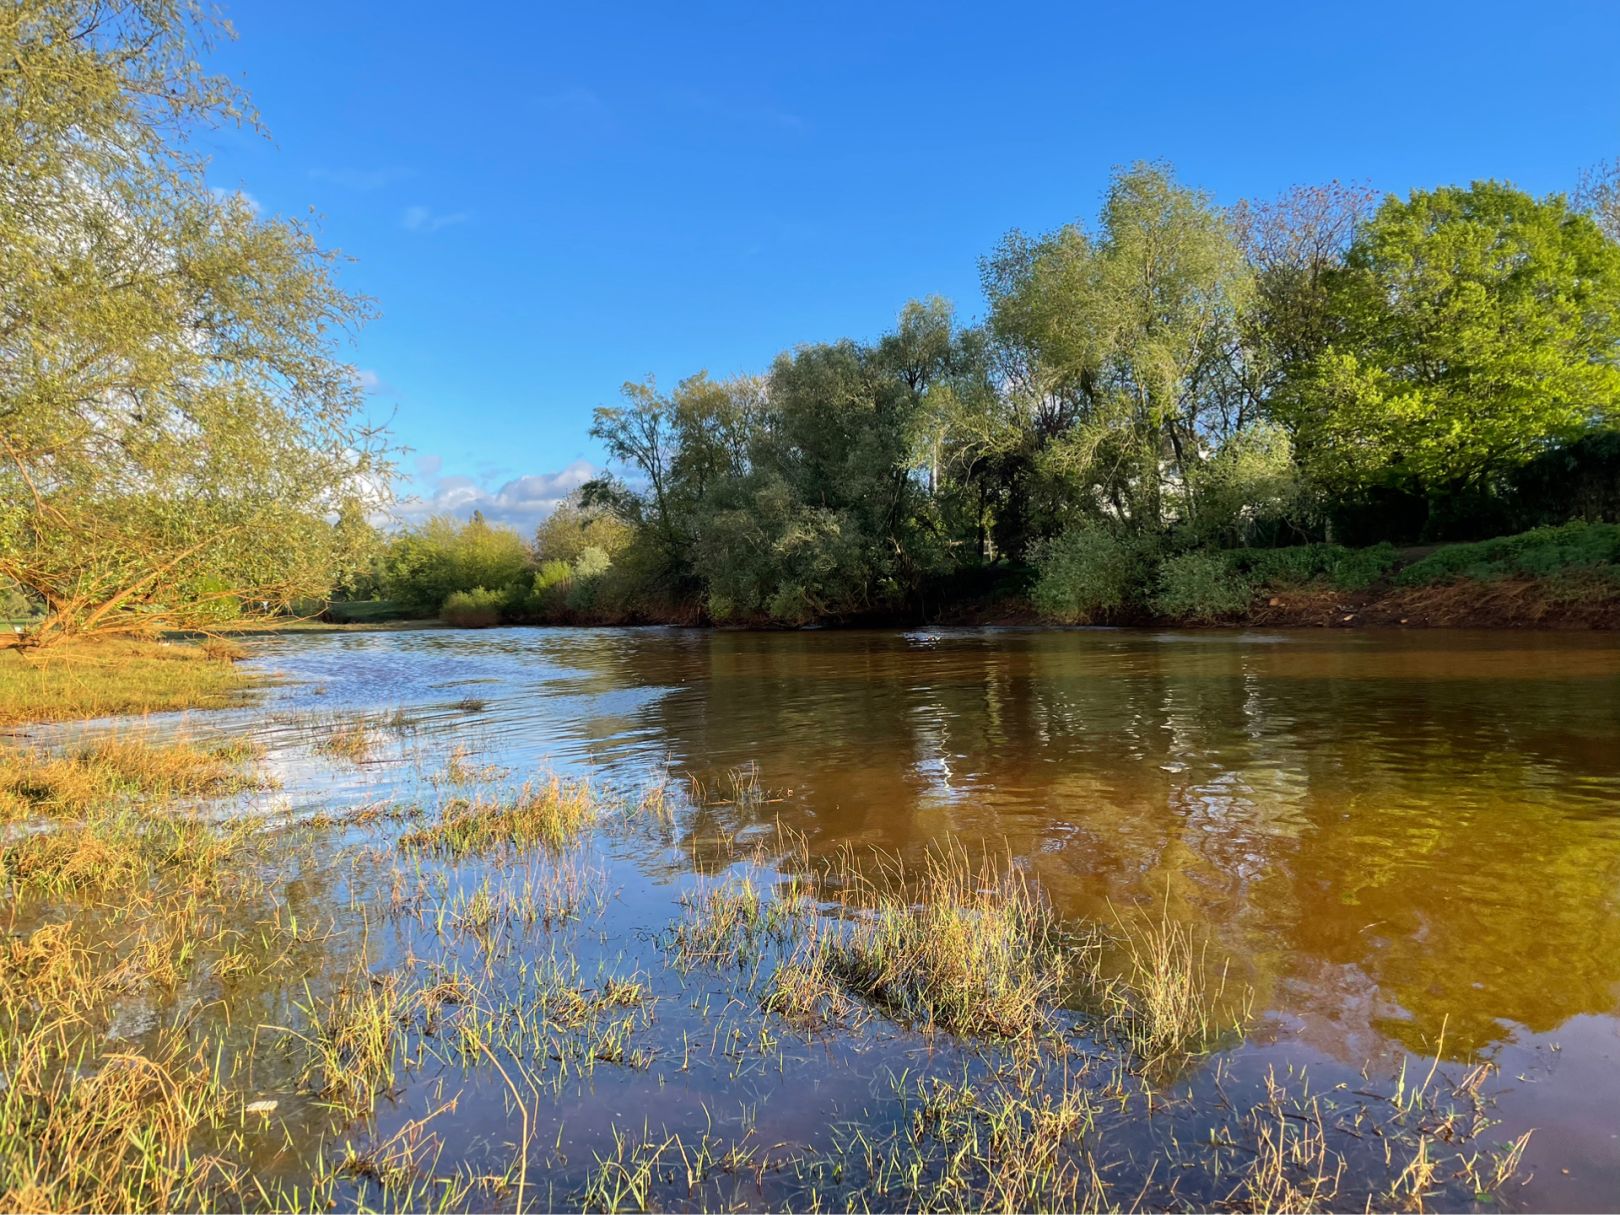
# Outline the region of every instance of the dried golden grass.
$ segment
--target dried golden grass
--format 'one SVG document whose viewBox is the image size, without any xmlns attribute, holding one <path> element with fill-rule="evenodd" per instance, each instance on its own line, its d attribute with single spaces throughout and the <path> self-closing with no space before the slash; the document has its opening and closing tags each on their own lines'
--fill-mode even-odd
<svg viewBox="0 0 1620 1215">
<path fill-rule="evenodd" d="M 180 643 L 110 639 L 92 642 L 64 643 L 42 650 L 11 646 L 0 649 L 0 725 L 146 713 L 180 709 L 221 707 L 240 702 L 255 679 L 232 664 L 239 651 Z"/>
</svg>

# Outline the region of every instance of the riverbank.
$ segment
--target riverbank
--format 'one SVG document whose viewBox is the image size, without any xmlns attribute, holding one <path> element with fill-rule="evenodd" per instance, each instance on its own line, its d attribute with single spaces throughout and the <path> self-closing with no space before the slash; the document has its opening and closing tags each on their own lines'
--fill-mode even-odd
<svg viewBox="0 0 1620 1215">
<path fill-rule="evenodd" d="M 1566 581 L 1509 578 L 1485 581 L 1466 579 L 1437 586 L 1402 587 L 1388 582 L 1356 591 L 1317 586 L 1257 593 L 1242 612 L 1190 619 L 1144 613 L 1124 617 L 1111 622 L 1123 627 L 1170 628 L 1186 627 L 1315 629 L 1388 628 L 1598 630 L 1620 629 L 1620 593 L 1603 586 L 1572 586 Z M 1030 601 L 1016 597 L 946 608 L 928 623 L 955 626 L 1038 626 L 1050 623 Z"/>
<path fill-rule="evenodd" d="M 1078 531 L 1033 553 L 1031 564 L 998 561 L 914 578 L 908 583 L 870 586 L 859 607 L 836 608 L 807 591 L 746 610 L 689 582 L 679 593 L 663 590 L 601 558 L 589 573 L 547 568 L 531 575 L 522 572 L 496 589 L 481 585 L 449 594 L 437 618 L 461 627 L 534 624 L 595 626 L 654 625 L 771 629 L 948 625 L 1091 625 L 1164 627 L 1421 627 L 1599 629 L 1620 628 L 1620 525 L 1573 522 L 1473 543 L 1402 547 L 1387 543 L 1355 548 L 1325 542 L 1261 548 L 1180 548 L 1155 537 L 1098 529 Z M 431 615 L 435 594 L 400 583 L 397 600 L 330 604 L 323 615 L 336 623 Z"/>
<path fill-rule="evenodd" d="M 8 644 L 0 647 L 0 728 L 34 722 L 226 707 L 242 703 L 259 680 L 236 664 L 244 654 L 238 645 L 220 638 L 195 641 L 95 639 L 37 649 Z"/>
<path fill-rule="evenodd" d="M 1436 586 L 1401 586 L 1388 582 L 1354 591 L 1321 586 L 1261 590 L 1241 611 L 1178 616 L 1142 611 L 1117 613 L 1101 624 L 1130 628 L 1403 628 L 1593 630 L 1620 630 L 1620 591 L 1602 582 L 1572 585 L 1568 580 L 1506 578 L 1489 580 L 1463 579 Z M 1061 627 L 1022 593 L 1004 593 L 952 603 L 910 614 L 879 613 L 817 623 L 809 628 L 1020 627 Z M 544 627 L 623 627 L 654 626 L 775 632 L 795 630 L 766 619 L 715 626 L 695 603 L 675 612 L 565 612 L 541 619 L 505 622 Z M 385 624 L 329 624 L 328 631 L 449 626 L 434 618 L 392 620 Z"/>
</svg>

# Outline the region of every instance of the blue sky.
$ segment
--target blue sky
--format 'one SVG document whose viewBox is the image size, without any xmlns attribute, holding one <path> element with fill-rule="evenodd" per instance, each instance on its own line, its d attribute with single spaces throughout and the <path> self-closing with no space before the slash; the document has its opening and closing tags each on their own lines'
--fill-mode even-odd
<svg viewBox="0 0 1620 1215">
<path fill-rule="evenodd" d="M 592 407 L 613 401 L 624 379 L 762 370 L 777 351 L 801 342 L 880 334 L 909 297 L 943 293 L 967 319 L 982 313 L 975 261 L 1010 227 L 1036 231 L 1094 215 L 1111 165 L 1160 157 L 1223 204 L 1339 177 L 1394 191 L 1494 175 L 1538 192 L 1570 188 L 1580 168 L 1620 155 L 1620 4 L 1101 4 L 999 5 L 813 4 L 501 5 L 225 0 L 240 37 L 213 58 L 250 89 L 273 140 L 228 130 L 208 133 L 211 185 L 245 191 L 270 212 L 320 213 L 323 238 L 353 258 L 342 278 L 382 308 L 352 352 L 402 443 L 414 510 L 478 507 L 525 527 L 604 460 L 587 433 Z"/>
</svg>

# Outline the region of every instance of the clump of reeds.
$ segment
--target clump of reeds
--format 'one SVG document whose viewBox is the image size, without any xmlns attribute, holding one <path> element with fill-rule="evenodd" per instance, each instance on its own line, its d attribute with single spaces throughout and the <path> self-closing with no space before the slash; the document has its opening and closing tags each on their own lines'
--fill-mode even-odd
<svg viewBox="0 0 1620 1215">
<path fill-rule="evenodd" d="M 544 782 L 529 782 L 509 796 L 458 798 L 446 803 L 436 823 L 401 836 L 402 847 L 434 852 L 457 858 L 503 848 L 523 849 L 539 845 L 560 847 L 574 840 L 597 821 L 601 807 L 591 788 L 583 782 L 566 782 L 555 776 Z"/>
<path fill-rule="evenodd" d="M 845 929 L 826 943 L 826 967 L 852 992 L 906 1019 L 960 1034 L 1006 1036 L 1026 1034 L 1041 1024 L 1044 1008 L 1063 983 L 1068 963 L 1050 906 L 1021 871 L 1009 865 L 973 864 L 963 850 L 952 848 L 932 853 L 915 871 L 896 859 L 881 859 L 870 877 L 846 853 L 837 876 L 852 914 Z"/>
<path fill-rule="evenodd" d="M 661 779 L 647 785 L 642 791 L 637 804 L 640 811 L 649 818 L 660 823 L 668 824 L 674 822 L 675 812 L 668 781 Z"/>
<path fill-rule="evenodd" d="M 1223 961 L 1218 967 L 1210 960 L 1208 943 L 1163 910 L 1157 918 L 1117 916 L 1113 928 L 1095 927 L 1081 956 L 1088 962 L 1086 975 L 1106 1032 L 1124 1041 L 1140 1062 L 1151 1065 L 1204 1053 L 1228 1035 L 1241 1034 L 1249 1014 L 1251 993 L 1245 988 L 1228 997 L 1227 964 Z"/>
<path fill-rule="evenodd" d="M 367 1112 L 394 1086 L 397 1062 L 404 1046 L 405 1028 L 412 1001 L 398 975 L 388 973 L 379 975 L 361 974 L 346 980 L 329 999 L 313 1001 L 302 1010 L 315 1029 L 305 1038 L 313 1056 L 304 1076 L 318 1096 L 351 1113 Z"/>
<path fill-rule="evenodd" d="M 496 781 L 507 775 L 509 770 L 495 764 L 477 764 L 472 761 L 472 751 L 464 745 L 458 744 L 451 750 L 439 779 L 443 783 L 457 786 Z"/>
<path fill-rule="evenodd" d="M 808 939 L 794 955 L 781 961 L 772 973 L 762 1000 L 763 1008 L 788 1020 L 805 1024 L 817 1024 L 845 1019 L 852 1012 L 852 1001 L 844 989 L 824 943 L 818 934 Z"/>
<path fill-rule="evenodd" d="M 377 745 L 377 739 L 369 727 L 362 723 L 338 723 L 315 742 L 314 749 L 324 755 L 357 764 L 363 763 L 371 757 Z"/>
<path fill-rule="evenodd" d="M 206 657 L 218 662 L 233 663 L 246 659 L 247 651 L 243 646 L 229 639 L 221 637 L 209 637 L 199 642 L 198 647 Z"/>
<path fill-rule="evenodd" d="M 684 918 L 672 928 L 671 937 L 677 956 L 685 962 L 735 960 L 766 931 L 768 902 L 750 877 L 744 877 L 704 887 L 683 897 Z"/>
<path fill-rule="evenodd" d="M 456 986 L 454 1024 L 433 1026 L 434 1034 L 443 1034 L 450 1057 L 465 1065 L 492 1059 L 499 1052 L 514 1061 L 533 1058 L 548 1059 L 559 1065 L 547 1080 L 559 1093 L 571 1073 L 584 1075 L 603 1062 L 642 1070 L 652 1062 L 651 1054 L 633 1046 L 634 1033 L 649 1020 L 654 998 L 640 976 L 604 976 L 595 987 L 583 981 L 576 958 L 555 954 L 519 966 L 515 982 L 498 991 L 459 971 L 439 980 L 440 989 L 452 981 Z"/>
</svg>

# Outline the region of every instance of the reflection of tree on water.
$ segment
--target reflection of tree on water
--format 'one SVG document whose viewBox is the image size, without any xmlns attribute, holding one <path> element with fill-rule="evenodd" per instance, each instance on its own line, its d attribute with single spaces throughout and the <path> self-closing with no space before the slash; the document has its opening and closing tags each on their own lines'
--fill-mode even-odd
<svg viewBox="0 0 1620 1215">
<path fill-rule="evenodd" d="M 1031 862 L 1066 913 L 1107 917 L 1112 906 L 1169 898 L 1173 914 L 1204 923 L 1269 1005 L 1301 1018 L 1300 1034 L 1324 1048 L 1360 1057 L 1386 1037 L 1426 1050 L 1449 1018 L 1449 1045 L 1459 1052 L 1500 1040 L 1513 1022 L 1544 1031 L 1581 1012 L 1613 1013 L 1620 968 L 1620 756 L 1595 741 L 1620 734 L 1620 698 L 1612 654 L 1561 639 L 1482 657 L 1468 637 L 1347 635 L 1268 645 L 1219 634 L 1179 640 L 1144 633 L 942 633 L 923 644 L 900 633 L 686 634 L 673 655 L 664 633 L 609 654 L 617 678 L 674 687 L 642 710 L 675 767 L 714 782 L 727 768 L 755 760 L 767 787 L 794 792 L 781 805 L 709 807 L 702 830 L 734 834 L 776 812 L 820 851 L 850 840 L 914 856 L 930 839 L 1005 840 Z"/>
</svg>

